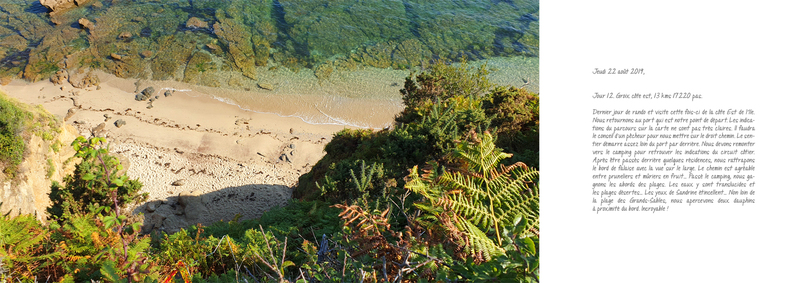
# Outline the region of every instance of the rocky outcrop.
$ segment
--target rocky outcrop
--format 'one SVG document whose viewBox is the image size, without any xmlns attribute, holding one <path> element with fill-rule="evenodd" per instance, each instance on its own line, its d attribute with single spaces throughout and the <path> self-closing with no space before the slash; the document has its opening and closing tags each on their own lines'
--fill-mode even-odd
<svg viewBox="0 0 800 283">
<path fill-rule="evenodd" d="M 40 3 L 51 11 L 51 13 L 59 13 L 79 6 L 91 1 L 92 0 L 39 0 Z"/>
<path fill-rule="evenodd" d="M 50 203 L 49 197 L 51 181 L 62 182 L 63 178 L 74 170 L 74 161 L 66 164 L 64 162 L 74 155 L 74 151 L 69 145 L 78 135 L 77 129 L 65 124 L 61 126 L 61 131 L 53 141 L 47 142 L 37 135 L 31 135 L 30 139 L 26 142 L 27 152 L 19 168 L 19 176 L 12 180 L 4 180 L 0 185 L 0 199 L 2 199 L 2 206 L 0 210 L 4 214 L 10 212 L 12 216 L 20 214 L 34 214 L 38 220 L 43 221 L 46 217 L 46 210 Z M 53 150 L 52 144 L 61 144 L 58 151 Z"/>
</svg>

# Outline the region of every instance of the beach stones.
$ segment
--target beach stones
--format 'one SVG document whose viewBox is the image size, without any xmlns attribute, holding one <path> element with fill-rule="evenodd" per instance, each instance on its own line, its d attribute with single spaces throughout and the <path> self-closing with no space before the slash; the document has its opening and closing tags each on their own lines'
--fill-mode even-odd
<svg viewBox="0 0 800 283">
<path fill-rule="evenodd" d="M 184 179 L 180 179 L 175 181 L 170 185 L 175 186 L 182 186 L 186 184 L 186 180 Z"/>
<path fill-rule="evenodd" d="M 183 214 L 185 214 L 186 220 L 190 223 L 196 223 L 199 221 L 201 216 L 208 213 L 208 209 L 205 205 L 202 194 L 196 191 L 186 192 L 181 193 L 178 197 L 178 202 L 183 208 Z M 177 213 L 181 213 L 181 209 L 178 209 Z"/>
<path fill-rule="evenodd" d="M 167 218 L 166 217 L 160 214 L 153 214 L 151 217 L 153 228 L 158 228 L 162 226 L 163 225 L 163 221 Z"/>
<path fill-rule="evenodd" d="M 151 202 L 147 204 L 146 208 L 148 212 L 153 212 L 157 209 L 160 204 L 160 201 L 154 201 L 156 202 Z"/>
<path fill-rule="evenodd" d="M 117 128 L 119 128 L 126 124 L 125 120 L 119 119 L 115 121 L 114 124 Z"/>
<path fill-rule="evenodd" d="M 84 88 L 88 88 L 93 87 L 99 85 L 99 80 L 98 76 L 90 72 L 83 76 L 80 76 L 80 73 L 76 73 L 69 76 L 69 83 L 74 87 L 79 89 Z"/>
<path fill-rule="evenodd" d="M 77 110 L 76 108 L 69 108 L 64 118 L 64 121 L 66 121 L 70 118 L 76 114 Z"/>
<path fill-rule="evenodd" d="M 148 97 L 155 93 L 155 89 L 151 86 L 143 90 L 142 93 L 143 94 Z"/>
<path fill-rule="evenodd" d="M 92 134 L 96 136 L 99 136 L 100 132 L 105 129 L 105 123 L 101 123 L 92 129 Z"/>
<path fill-rule="evenodd" d="M 166 90 L 164 94 L 165 97 L 168 97 L 172 95 L 172 91 L 170 90 Z"/>
<path fill-rule="evenodd" d="M 51 75 L 50 81 L 55 85 L 59 85 L 61 84 L 68 79 L 68 73 L 67 71 L 62 69 L 57 72 L 52 76 Z"/>
<path fill-rule="evenodd" d="M 147 88 L 138 94 L 136 94 L 135 99 L 137 101 L 144 101 L 150 99 L 153 94 L 155 93 L 155 90 L 152 86 Z"/>
</svg>

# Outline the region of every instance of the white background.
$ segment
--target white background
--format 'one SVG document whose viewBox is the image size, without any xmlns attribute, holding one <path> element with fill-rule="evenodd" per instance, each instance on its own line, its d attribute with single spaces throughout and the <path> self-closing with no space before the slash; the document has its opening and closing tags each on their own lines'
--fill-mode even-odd
<svg viewBox="0 0 800 283">
<path fill-rule="evenodd" d="M 541 53 L 540 65 L 541 105 L 541 282 L 800 282 L 800 156 L 798 152 L 800 73 L 800 1 L 573 1 L 542 1 L 540 17 Z M 737 205 L 672 206 L 667 213 L 618 213 L 594 214 L 591 210 L 591 121 L 593 108 L 663 109 L 686 108 L 694 109 L 749 108 L 756 110 L 756 204 Z M 682 92 L 703 93 L 704 99 L 695 102 L 601 101 L 591 99 L 593 92 Z M 594 68 L 635 68 L 645 68 L 645 76 L 603 76 L 590 74 Z"/>
</svg>

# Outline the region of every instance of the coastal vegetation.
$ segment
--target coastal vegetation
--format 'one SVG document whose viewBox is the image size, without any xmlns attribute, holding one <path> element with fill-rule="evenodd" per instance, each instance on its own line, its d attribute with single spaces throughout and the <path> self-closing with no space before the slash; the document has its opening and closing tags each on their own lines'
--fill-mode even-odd
<svg viewBox="0 0 800 283">
<path fill-rule="evenodd" d="M 4 179 L 13 180 L 17 175 L 18 171 L 18 167 L 22 161 L 25 153 L 26 147 L 25 143 L 32 135 L 36 135 L 49 144 L 51 150 L 57 152 L 60 146 L 54 139 L 60 130 L 58 122 L 55 118 L 40 107 L 33 107 L 20 103 L 0 92 L 0 167 L 4 168 L 2 174 Z"/>
<path fill-rule="evenodd" d="M 207 227 L 198 225 L 169 234 L 155 230 L 149 234 L 141 233 L 142 219 L 124 209 L 144 199 L 139 181 L 128 178 L 117 158 L 109 154 L 102 138 L 78 138 L 72 145 L 79 160 L 74 174 L 65 178 L 63 186 L 53 185 L 49 223 L 43 225 L 30 215 L 0 217 L 0 281 L 55 281 L 158 282 L 182 280 L 200 282 L 539 282 L 538 95 L 523 89 L 491 85 L 486 79 L 487 69 L 438 61 L 426 71 L 409 75 L 402 91 L 405 110 L 397 116 L 394 126 L 381 131 L 342 130 L 326 146 L 327 155 L 300 179 L 295 198 L 287 206 L 266 211 L 259 219 L 219 222 Z"/>
</svg>

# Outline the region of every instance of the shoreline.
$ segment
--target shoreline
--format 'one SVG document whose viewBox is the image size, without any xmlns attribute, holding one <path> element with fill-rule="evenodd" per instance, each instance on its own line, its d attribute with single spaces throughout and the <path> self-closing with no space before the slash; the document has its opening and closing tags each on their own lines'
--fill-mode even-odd
<svg viewBox="0 0 800 283">
<path fill-rule="evenodd" d="M 342 125 L 315 125 L 306 123 L 295 117 L 281 117 L 275 114 L 247 111 L 194 90 L 175 93 L 168 97 L 163 96 L 163 88 L 183 89 L 178 84 L 171 82 L 152 82 L 153 88 L 162 90 L 150 109 L 147 102 L 133 100 L 136 80 L 116 78 L 112 75 L 97 73 L 100 80 L 99 86 L 78 89 L 67 83 L 59 85 L 46 81 L 32 83 L 16 80 L 0 89 L 8 95 L 24 103 L 40 105 L 84 136 L 102 136 L 108 138 L 110 152 L 117 154 L 128 167 L 127 175 L 144 183 L 142 191 L 151 194 L 147 202 L 132 209 L 134 213 L 143 212 L 145 230 L 159 230 L 170 232 L 199 223 L 207 225 L 220 220 L 230 221 L 238 214 L 244 219 L 258 218 L 269 208 L 286 204 L 300 175 L 308 172 L 315 163 L 324 156 L 324 147 L 336 132 L 349 127 Z M 121 127 L 114 126 L 116 121 L 125 121 Z M 148 82 L 139 86 L 143 89 L 152 85 Z"/>
<path fill-rule="evenodd" d="M 139 179 L 143 184 L 142 192 L 151 194 L 148 202 L 132 209 L 134 213 L 144 212 L 144 231 L 158 229 L 169 232 L 198 223 L 208 225 L 219 220 L 228 221 L 239 215 L 244 219 L 259 218 L 268 208 L 286 205 L 300 176 L 310 170 L 325 154 L 324 147 L 336 132 L 346 128 L 370 128 L 374 130 L 390 126 L 402 107 L 398 92 L 396 101 L 386 95 L 371 98 L 363 94 L 344 92 L 333 95 L 304 95 L 290 89 L 281 91 L 279 87 L 272 91 L 260 90 L 256 92 L 217 88 L 172 81 L 154 81 L 135 79 L 123 79 L 107 73 L 92 71 L 99 83 L 76 89 L 69 81 L 58 84 L 49 81 L 29 82 L 17 79 L 0 88 L 11 97 L 32 105 L 40 105 L 76 129 L 85 138 L 93 135 L 106 137 L 110 145 L 110 152 L 117 154 L 127 166 L 129 177 Z M 521 68 L 502 68 L 539 61 L 533 58 L 522 60 L 500 60 L 486 63 L 495 84 L 505 83 L 538 90 L 538 73 L 525 73 Z M 298 114 L 310 105 L 329 121 L 315 123 Z M 150 102 L 134 100 L 134 95 L 151 86 L 159 98 Z M 340 90 L 330 81 L 310 83 L 304 80 L 305 89 L 328 87 L 331 92 Z M 378 81 L 387 74 L 408 71 L 377 70 L 372 81 Z M 372 88 L 402 87 L 390 79 Z M 334 109 L 340 116 L 332 116 L 323 110 Z M 249 106 L 260 106 L 274 111 L 260 111 Z M 372 125 L 352 123 L 355 119 Z M 82 79 L 86 74 L 69 74 Z M 173 95 L 167 97 L 163 94 L 169 89 Z M 118 121 L 124 121 L 124 125 L 117 127 Z M 340 75 L 344 79 L 353 73 Z M 348 88 L 359 88 L 352 83 Z M 309 76 L 301 73 L 298 77 Z"/>
</svg>

